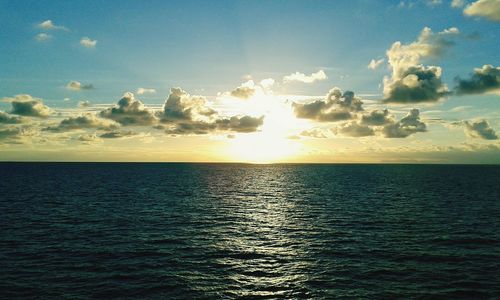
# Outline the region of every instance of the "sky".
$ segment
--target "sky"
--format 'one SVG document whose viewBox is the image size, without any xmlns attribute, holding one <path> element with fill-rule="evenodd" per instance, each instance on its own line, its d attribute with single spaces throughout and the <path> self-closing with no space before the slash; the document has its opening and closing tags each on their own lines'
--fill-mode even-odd
<svg viewBox="0 0 500 300">
<path fill-rule="evenodd" d="M 276 163 L 281 162 L 348 163 L 500 163 L 500 0 L 318 1 L 273 0 L 257 1 L 0 1 L 0 161 L 139 161 Z"/>
</svg>

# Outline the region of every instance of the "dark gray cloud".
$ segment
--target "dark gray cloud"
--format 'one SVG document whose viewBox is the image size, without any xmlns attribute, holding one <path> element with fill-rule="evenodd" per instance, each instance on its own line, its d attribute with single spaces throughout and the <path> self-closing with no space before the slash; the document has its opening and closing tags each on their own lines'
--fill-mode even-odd
<svg viewBox="0 0 500 300">
<path fill-rule="evenodd" d="M 8 102 L 11 102 L 12 107 L 11 114 L 15 114 L 23 116 L 35 117 L 46 118 L 51 114 L 51 110 L 45 105 L 43 103 L 41 99 L 34 98 L 29 95 L 17 95 L 13 98 L 6 98 Z"/>
<path fill-rule="evenodd" d="M 464 130 L 467 136 L 475 138 L 479 138 L 489 140 L 494 140 L 498 139 L 498 137 L 496 133 L 486 120 L 483 120 L 479 121 L 464 121 Z"/>
<path fill-rule="evenodd" d="M 9 114 L 2 111 L 0 111 L 0 124 L 18 124 L 22 122 L 21 118 L 17 117 L 18 116 L 13 116 Z"/>
<path fill-rule="evenodd" d="M 45 130 L 56 131 L 60 132 L 65 131 L 83 129 L 94 128 L 106 130 L 114 130 L 119 128 L 120 124 L 114 121 L 105 119 L 98 118 L 93 114 L 85 114 L 80 116 L 70 117 L 65 119 L 61 121 L 58 125 L 54 127 L 49 127 Z"/>
<path fill-rule="evenodd" d="M 115 139 L 133 136 L 137 134 L 131 131 L 111 131 L 102 134 L 98 137 L 109 139 Z"/>
<path fill-rule="evenodd" d="M 384 97 L 383 102 L 400 103 L 436 102 L 446 95 L 448 94 L 446 86 L 441 80 L 441 69 L 438 67 L 425 67 L 421 65 L 410 67 L 401 73 L 401 78 L 394 79 L 390 82 L 386 82 L 384 89 Z"/>
<path fill-rule="evenodd" d="M 317 100 L 309 103 L 293 103 L 292 106 L 295 114 L 297 118 L 316 120 L 320 122 L 333 122 L 347 120 L 354 118 L 357 112 L 363 111 L 362 105 L 363 103 L 360 98 L 355 97 L 354 92 L 348 91 L 342 94 L 341 89 L 335 88 L 330 90 L 325 99 L 321 100 Z"/>
<path fill-rule="evenodd" d="M 390 138 L 404 138 L 418 132 L 426 132 L 426 124 L 420 121 L 419 110 L 417 109 L 412 109 L 407 115 L 397 122 L 393 122 L 388 124 L 383 127 L 382 132 L 383 136 Z"/>
<path fill-rule="evenodd" d="M 375 135 L 375 133 L 374 129 L 369 126 L 361 124 L 355 121 L 351 121 L 333 129 L 331 130 L 336 134 L 340 134 L 345 136 L 354 137 L 360 137 L 371 136 Z"/>
<path fill-rule="evenodd" d="M 370 126 L 381 126 L 393 122 L 393 119 L 390 115 L 388 109 L 383 109 L 385 110 L 374 110 L 370 112 L 367 114 L 363 114 L 361 117 L 360 124 Z"/>
<path fill-rule="evenodd" d="M 489 92 L 500 91 L 500 67 L 495 67 L 491 65 L 485 65 L 481 68 L 474 69 L 474 72 L 469 79 L 462 79 L 458 77 L 456 78 L 457 84 L 455 90 L 457 94 L 480 94 Z"/>
<path fill-rule="evenodd" d="M 100 112 L 100 117 L 111 119 L 123 125 L 149 125 L 154 124 L 157 120 L 153 112 L 146 108 L 143 103 L 139 100 L 135 99 L 133 93 L 127 92 L 118 102 L 114 107 L 105 110 Z"/>
<path fill-rule="evenodd" d="M 81 82 L 77 81 L 70 81 L 66 86 L 67 89 L 77 91 L 86 90 L 90 90 L 94 89 L 94 86 L 91 84 L 82 84 Z"/>
<path fill-rule="evenodd" d="M 222 130 L 238 132 L 243 133 L 248 133 L 257 131 L 258 127 L 263 126 L 264 116 L 259 117 L 245 116 L 233 116 L 230 118 L 225 118 L 217 119 L 215 123 L 218 125 L 218 129 Z"/>
</svg>

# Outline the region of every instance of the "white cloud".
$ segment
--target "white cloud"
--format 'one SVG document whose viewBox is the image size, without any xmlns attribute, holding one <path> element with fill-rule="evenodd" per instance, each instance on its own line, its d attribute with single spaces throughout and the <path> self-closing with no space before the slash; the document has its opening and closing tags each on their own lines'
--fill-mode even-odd
<svg viewBox="0 0 500 300">
<path fill-rule="evenodd" d="M 149 94 L 156 93 L 156 89 L 152 88 L 147 88 L 139 87 L 136 92 L 138 95 Z"/>
<path fill-rule="evenodd" d="M 451 7 L 454 8 L 460 8 L 464 7 L 466 3 L 465 0 L 452 0 L 451 3 Z"/>
<path fill-rule="evenodd" d="M 52 39 L 52 35 L 51 35 L 44 33 L 40 33 L 36 35 L 35 38 L 38 42 L 46 42 Z"/>
<path fill-rule="evenodd" d="M 268 78 L 264 79 L 260 81 L 260 85 L 265 89 L 269 89 L 270 88 L 275 84 L 275 80 L 272 78 Z"/>
<path fill-rule="evenodd" d="M 367 68 L 374 70 L 381 66 L 384 63 L 385 59 L 382 59 L 384 58 L 378 60 L 372 59 L 370 62 L 367 66 Z"/>
<path fill-rule="evenodd" d="M 500 1 L 496 0 L 479 0 L 472 3 L 467 6 L 464 10 L 464 14 L 467 16 L 478 17 L 482 17 L 492 21 L 500 22 Z"/>
<path fill-rule="evenodd" d="M 45 30 L 63 30 L 67 31 L 68 30 L 66 27 L 62 26 L 58 26 L 54 24 L 52 20 L 45 20 L 37 25 L 38 28 Z"/>
<path fill-rule="evenodd" d="M 303 73 L 297 72 L 291 74 L 286 76 L 284 76 L 283 80 L 285 83 L 290 82 L 315 83 L 314 82 L 318 81 L 325 80 L 328 78 L 326 74 L 323 70 L 319 70 L 319 71 L 310 75 L 307 75 Z"/>
<path fill-rule="evenodd" d="M 88 37 L 82 37 L 80 41 L 80 45 L 87 48 L 95 48 L 97 43 L 97 40 L 93 40 Z"/>
</svg>

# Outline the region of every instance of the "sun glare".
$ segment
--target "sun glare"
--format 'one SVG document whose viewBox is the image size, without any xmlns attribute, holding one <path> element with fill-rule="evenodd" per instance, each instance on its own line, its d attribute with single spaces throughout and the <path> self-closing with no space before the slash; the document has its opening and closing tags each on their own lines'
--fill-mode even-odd
<svg viewBox="0 0 500 300">
<path fill-rule="evenodd" d="M 229 142 L 229 155 L 236 160 L 245 162 L 258 163 L 271 163 L 283 161 L 298 153 L 300 149 L 300 142 L 296 140 L 291 140 L 287 138 L 295 131 L 294 117 L 290 105 L 271 95 L 260 95 L 241 105 L 248 106 L 246 111 L 251 111 L 255 115 L 265 115 L 265 121 L 261 131 L 251 134 L 241 134 Z"/>
</svg>

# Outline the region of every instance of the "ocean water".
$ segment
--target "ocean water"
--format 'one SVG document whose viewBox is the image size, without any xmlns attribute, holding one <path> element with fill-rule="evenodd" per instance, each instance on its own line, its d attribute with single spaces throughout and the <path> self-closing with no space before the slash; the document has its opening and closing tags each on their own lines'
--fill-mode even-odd
<svg viewBox="0 0 500 300">
<path fill-rule="evenodd" d="M 107 299 L 117 298 L 160 299 L 305 298 L 319 299 L 348 298 L 388 299 L 397 298 L 458 298 L 473 299 L 500 298 L 500 166 L 392 165 L 256 165 L 234 164 L 126 164 L 96 163 L 4 163 L 0 165 L 0 299 L 30 298 Z"/>
</svg>

